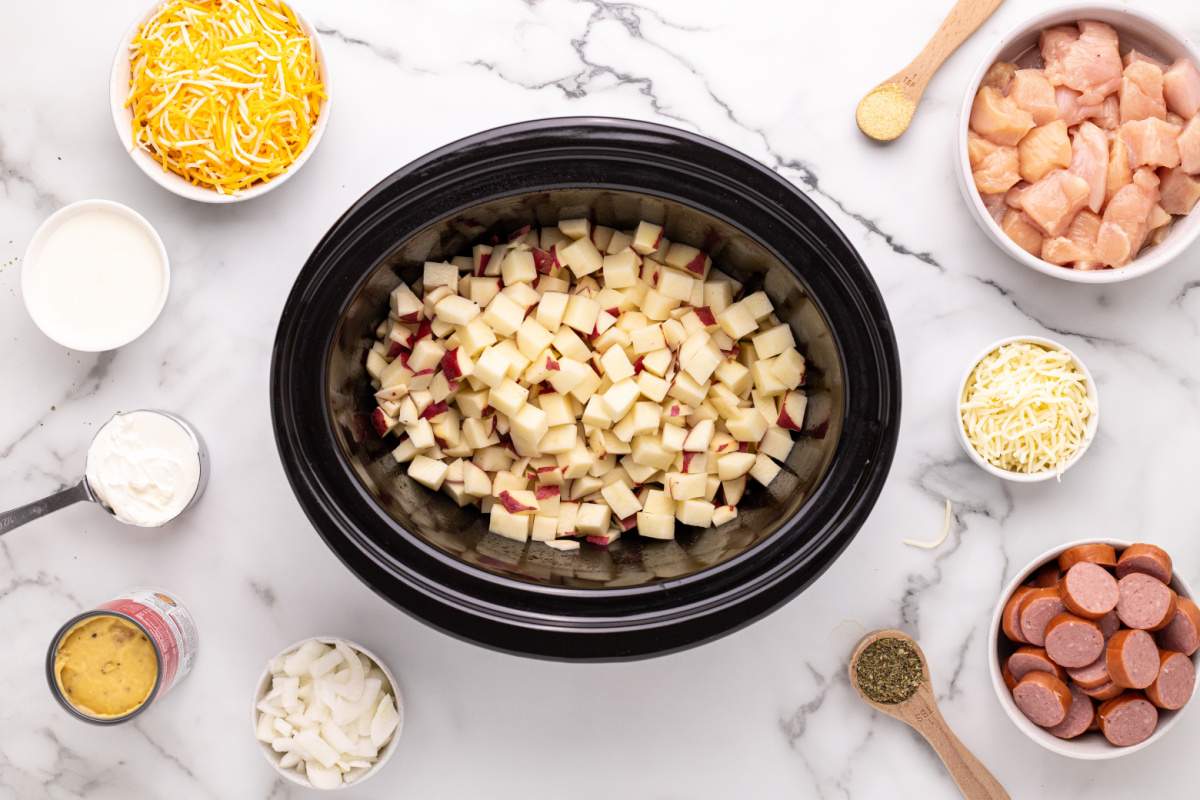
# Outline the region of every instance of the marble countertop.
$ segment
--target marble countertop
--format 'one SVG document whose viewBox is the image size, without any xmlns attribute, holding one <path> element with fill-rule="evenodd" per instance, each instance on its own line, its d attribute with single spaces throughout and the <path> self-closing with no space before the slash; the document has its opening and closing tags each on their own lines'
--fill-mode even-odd
<svg viewBox="0 0 1200 800">
<path fill-rule="evenodd" d="M 0 8 L 0 238 L 0 508 L 19 505 L 79 479 L 90 434 L 115 410 L 151 406 L 176 410 L 201 428 L 212 450 L 213 474 L 205 499 L 186 519 L 161 532 L 131 531 L 89 506 L 75 506 L 2 538 L 0 551 L 0 798 L 281 798 L 302 794 L 277 779 L 256 751 L 247 719 L 252 685 L 265 659 L 292 640 L 323 632 L 358 640 L 382 655 L 400 678 L 409 703 L 403 741 L 384 773 L 343 797 L 952 798 L 958 793 L 933 754 L 913 733 L 857 702 L 845 678 L 845 657 L 865 630 L 896 625 L 920 638 L 946 718 L 1017 799 L 1176 795 L 1200 731 L 1200 712 L 1187 714 L 1167 740 L 1114 763 L 1073 762 L 1040 749 L 1005 719 L 988 682 L 985 633 L 1000 587 L 1022 564 L 1057 542 L 1089 536 L 1147 537 L 1169 548 L 1183 574 L 1200 580 L 1200 494 L 1194 487 L 1200 440 L 1200 248 L 1135 284 L 1085 288 L 1038 275 L 1001 255 L 968 217 L 953 176 L 952 136 L 966 77 L 998 35 L 1044 6 L 1036 0 L 1009 0 L 933 81 L 911 132 L 889 148 L 872 147 L 853 128 L 853 103 L 874 82 L 908 61 L 950 3 L 865 3 L 528 0 L 296 1 L 320 29 L 332 72 L 333 118 L 318 153 L 288 185 L 246 204 L 209 208 L 159 190 L 123 155 L 110 121 L 106 88 L 113 49 L 146 0 L 86 4 L 47 0 Z M 408 160 L 468 133 L 521 119 L 570 114 L 614 115 L 660 121 L 703 133 L 758 158 L 810 194 L 860 249 L 885 294 L 899 336 L 906 398 L 898 454 L 874 514 L 844 555 L 806 592 L 766 619 L 709 645 L 660 659 L 611 665 L 544 663 L 482 650 L 433 631 L 383 602 L 342 567 L 310 528 L 286 483 L 274 446 L 268 411 L 268 367 L 275 326 L 295 274 L 325 229 L 361 193 Z M 20 305 L 20 255 L 37 224 L 57 207 L 88 196 L 115 199 L 139 209 L 160 230 L 173 262 L 173 286 L 166 312 L 148 334 L 119 352 L 67 353 L 39 333 Z M 1089 455 L 1059 484 L 1006 486 L 970 464 L 953 436 L 951 399 L 967 357 L 993 339 L 1022 332 L 1053 336 L 1078 351 L 1095 374 L 1104 406 L 1100 434 Z M 68 616 L 147 582 L 178 591 L 199 622 L 203 648 L 195 672 L 138 722 L 105 731 L 80 724 L 61 711 L 46 690 L 42 664 L 48 639 Z M 1189 0 L 1145 0 L 1152 9 L 1200 41 L 1200 19 Z M 905 547 L 900 539 L 936 534 L 945 497 L 955 504 L 951 539 L 934 552 Z"/>
</svg>

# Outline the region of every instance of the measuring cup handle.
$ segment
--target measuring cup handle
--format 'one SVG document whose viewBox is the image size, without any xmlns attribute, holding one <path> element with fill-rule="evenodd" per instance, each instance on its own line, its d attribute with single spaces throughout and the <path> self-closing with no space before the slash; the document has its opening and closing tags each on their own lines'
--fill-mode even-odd
<svg viewBox="0 0 1200 800">
<path fill-rule="evenodd" d="M 45 498 L 5 512 L 0 513 L 0 535 L 50 513 L 77 502 L 86 501 L 91 499 L 85 480 L 81 480 L 77 485 L 62 490 Z"/>
</svg>

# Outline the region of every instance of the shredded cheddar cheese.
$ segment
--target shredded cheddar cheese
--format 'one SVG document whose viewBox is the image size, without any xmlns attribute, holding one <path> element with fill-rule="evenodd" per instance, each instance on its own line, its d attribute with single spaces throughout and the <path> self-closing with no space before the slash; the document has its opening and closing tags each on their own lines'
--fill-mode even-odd
<svg viewBox="0 0 1200 800">
<path fill-rule="evenodd" d="M 224 194 L 233 194 L 282 174 L 305 149 L 313 133 L 325 94 L 314 46 L 289 7 L 278 0 L 170 0 L 142 26 L 131 43 L 130 91 L 126 103 L 132 112 L 133 143 L 151 153 L 164 167 L 192 182 Z"/>
<path fill-rule="evenodd" d="M 1095 407 L 1088 395 L 1085 377 L 1067 353 L 1028 342 L 1018 342 L 1005 345 L 982 359 L 970 375 L 959 404 L 961 423 L 971 446 L 989 463 L 1001 469 L 1029 474 L 1055 469 L 1060 475 L 1064 466 L 1084 443 Z"/>
</svg>

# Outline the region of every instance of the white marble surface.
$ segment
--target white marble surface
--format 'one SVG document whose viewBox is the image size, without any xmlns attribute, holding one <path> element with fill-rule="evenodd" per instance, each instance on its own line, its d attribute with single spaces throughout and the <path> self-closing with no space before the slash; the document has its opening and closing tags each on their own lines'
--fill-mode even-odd
<svg viewBox="0 0 1200 800">
<path fill-rule="evenodd" d="M 949 2 L 864 3 L 533 0 L 298 2 L 321 29 L 333 74 L 334 115 L 322 147 L 301 174 L 269 196 L 234 207 L 203 207 L 164 193 L 123 156 L 109 118 L 106 89 L 110 59 L 122 32 L 148 0 L 95 3 L 44 0 L 0 6 L 0 444 L 0 508 L 17 505 L 78 479 L 90 433 L 114 410 L 148 405 L 177 410 L 205 432 L 215 464 L 208 495 L 183 522 L 155 534 L 126 529 L 91 507 L 77 506 L 3 537 L 0 548 L 0 798 L 279 798 L 298 794 L 277 780 L 256 751 L 247 719 L 251 686 L 265 659 L 287 642 L 315 633 L 337 633 L 368 644 L 400 674 L 409 702 L 404 740 L 385 773 L 343 797 L 950 798 L 957 792 L 929 750 L 913 734 L 857 703 L 844 677 L 844 658 L 864 629 L 898 625 L 920 637 L 946 717 L 1016 797 L 1187 796 L 1200 712 L 1189 713 L 1166 741 L 1121 761 L 1091 764 L 1063 760 L 1027 741 L 1003 716 L 987 678 L 985 629 L 1001 583 L 1026 561 L 1056 542 L 1091 535 L 1146 537 L 1169 547 L 1182 573 L 1200 580 L 1200 494 L 1195 488 L 1200 408 L 1200 249 L 1135 284 L 1090 289 L 1041 277 L 1000 255 L 967 217 L 952 174 L 952 132 L 966 77 L 994 37 L 1044 6 L 1036 0 L 1009 0 L 933 82 L 912 131 L 890 148 L 871 147 L 853 129 L 855 97 L 906 61 L 937 23 Z M 872 518 L 845 554 L 813 587 L 770 618 L 703 648 L 652 661 L 591 667 L 537 662 L 481 650 L 434 632 L 384 603 L 343 569 L 311 530 L 286 485 L 270 432 L 267 391 L 270 350 L 282 303 L 310 248 L 344 208 L 385 174 L 438 145 L 498 123 L 563 114 L 606 114 L 651 119 L 698 130 L 763 160 L 811 194 L 857 245 L 886 294 L 903 352 L 905 410 L 896 465 Z M 117 353 L 66 353 L 37 332 L 19 302 L 19 258 L 36 225 L 57 206 L 90 196 L 130 203 L 158 226 L 174 262 L 172 294 L 165 315 L 145 337 Z M 967 356 L 994 338 L 1019 333 L 1050 334 L 1078 350 L 1099 380 L 1104 417 L 1096 446 L 1063 483 L 1011 488 L 983 475 L 960 452 L 950 422 L 951 396 Z M 103 731 L 73 721 L 50 699 L 41 669 L 48 638 L 67 616 L 147 581 L 177 590 L 198 618 L 204 648 L 194 673 L 138 723 Z M 934 553 L 904 547 L 901 538 L 936 533 L 945 496 L 956 504 L 952 539 Z M 1190 0 L 1145 0 L 1193 38 L 1200 39 L 1200 18 Z"/>
</svg>

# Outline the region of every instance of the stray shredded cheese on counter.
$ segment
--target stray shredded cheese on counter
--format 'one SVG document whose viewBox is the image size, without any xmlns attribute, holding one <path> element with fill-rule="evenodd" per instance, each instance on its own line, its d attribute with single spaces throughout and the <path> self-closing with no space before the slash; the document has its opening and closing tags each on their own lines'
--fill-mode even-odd
<svg viewBox="0 0 1200 800">
<path fill-rule="evenodd" d="M 1031 474 L 1053 469 L 1060 474 L 1064 466 L 1084 443 L 1095 406 L 1088 396 L 1085 377 L 1066 352 L 1027 342 L 1017 342 L 1004 345 L 981 360 L 970 375 L 959 404 L 961 422 L 969 443 L 988 463 L 1008 471 Z"/>
<path fill-rule="evenodd" d="M 278 0 L 170 0 L 142 26 L 131 43 L 130 92 L 125 104 L 132 110 L 132 141 L 160 161 L 165 171 L 173 171 L 193 183 L 230 195 L 282 174 L 304 150 L 312 135 L 325 94 L 314 46 L 289 7 Z"/>
<path fill-rule="evenodd" d="M 923 541 L 911 539 L 907 539 L 901 540 L 903 544 L 925 549 L 935 549 L 944 543 L 951 529 L 952 511 L 952 506 L 951 501 L 947 498 L 945 504 L 943 526 L 940 536 L 934 541 Z"/>
</svg>

